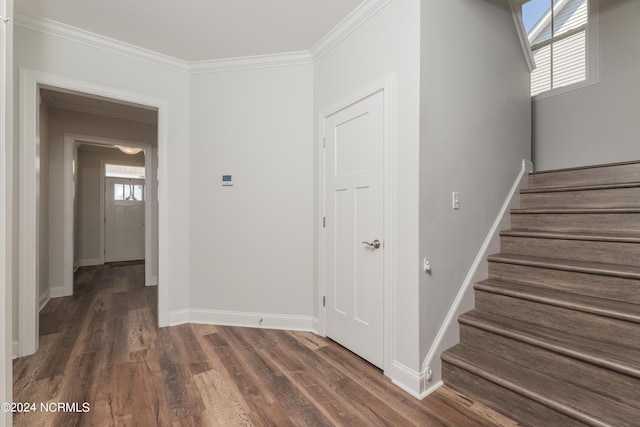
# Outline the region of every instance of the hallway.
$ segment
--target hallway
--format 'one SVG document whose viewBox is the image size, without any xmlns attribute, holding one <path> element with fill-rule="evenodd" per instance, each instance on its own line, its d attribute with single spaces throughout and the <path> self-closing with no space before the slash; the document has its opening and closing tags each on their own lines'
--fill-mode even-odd
<svg viewBox="0 0 640 427">
<path fill-rule="evenodd" d="M 439 426 L 510 426 L 510 421 L 443 388 L 423 401 L 418 401 L 390 383 L 379 370 L 332 342 L 310 333 L 191 324 L 157 329 L 156 287 L 144 287 L 144 265 L 82 267 L 75 273 L 75 293 L 73 297 L 52 299 L 40 313 L 40 347 L 37 354 L 14 361 L 14 401 L 35 403 L 36 412 L 14 414 L 14 426 L 116 425 L 121 426 L 228 426 L 234 425 L 319 426 L 342 425 L 346 426 L 403 425 Z M 70 411 L 42 411 L 40 403 L 71 403 Z"/>
</svg>

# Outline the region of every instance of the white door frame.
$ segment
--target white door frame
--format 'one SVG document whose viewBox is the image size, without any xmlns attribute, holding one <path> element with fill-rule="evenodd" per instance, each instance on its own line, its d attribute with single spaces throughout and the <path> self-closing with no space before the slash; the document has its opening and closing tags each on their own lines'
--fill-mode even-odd
<svg viewBox="0 0 640 427">
<path fill-rule="evenodd" d="M 74 207 L 74 190 L 75 182 L 73 174 L 74 148 L 79 144 L 83 142 L 108 146 L 114 146 L 118 145 L 139 147 L 145 150 L 145 173 L 147 177 L 152 176 L 154 149 L 150 144 L 89 135 L 64 133 L 64 222 L 63 233 L 64 245 L 63 249 L 64 267 L 64 297 L 73 295 L 74 244 L 74 226 L 76 221 Z M 154 196 L 156 192 L 155 183 L 149 181 L 149 185 L 145 184 L 145 286 L 151 286 L 157 284 L 157 277 L 153 277 L 153 272 L 157 270 L 155 249 L 152 244 L 155 227 L 152 221 L 153 216 Z M 104 221 L 102 216 L 104 212 L 104 161 L 101 161 L 100 190 L 100 262 L 104 264 Z M 119 164 L 126 164 L 127 162 L 118 161 Z"/>
<path fill-rule="evenodd" d="M 395 235 L 395 73 L 391 73 L 384 78 L 344 98 L 328 107 L 321 110 L 319 115 L 318 138 L 318 211 L 318 280 L 318 331 L 320 335 L 326 336 L 326 314 L 324 304 L 327 286 L 325 254 L 326 248 L 326 238 L 323 219 L 326 215 L 325 203 L 326 193 L 325 181 L 326 177 L 325 169 L 326 163 L 324 146 L 326 121 L 328 117 L 378 92 L 383 92 L 383 106 L 384 134 L 383 148 L 384 152 L 383 171 L 384 229 L 382 241 L 384 242 L 383 267 L 384 271 L 383 284 L 384 305 L 383 312 L 384 319 L 383 336 L 384 356 L 383 371 L 388 375 L 393 367 L 393 356 L 395 352 L 394 326 L 395 322 L 394 290 L 395 251 L 396 244 Z"/>
<path fill-rule="evenodd" d="M 168 144 L 168 100 L 161 99 L 86 82 L 59 75 L 20 68 L 20 140 L 19 155 L 20 160 L 19 207 L 19 264 L 18 268 L 19 292 L 18 316 L 19 320 L 18 341 L 18 355 L 23 356 L 35 353 L 38 347 L 39 327 L 39 296 L 37 291 L 36 258 L 40 249 L 36 232 L 38 185 L 37 166 L 39 162 L 37 146 L 39 139 L 39 89 L 47 86 L 56 90 L 80 92 L 93 96 L 104 97 L 125 102 L 147 106 L 158 110 L 158 153 L 166 152 Z M 169 285 L 168 281 L 170 266 L 169 257 L 167 220 L 168 216 L 168 184 L 159 187 L 159 199 L 166 202 L 159 205 L 158 261 L 159 265 L 158 312 L 159 326 L 167 326 L 169 317 Z M 168 156 L 160 155 L 159 182 L 168 183 Z"/>
<path fill-rule="evenodd" d="M 11 236 L 12 232 L 7 233 L 7 220 L 11 218 L 10 209 L 13 195 L 11 174 L 13 169 L 12 165 L 13 125 L 12 115 L 13 107 L 13 29 L 10 22 L 0 22 L 0 80 L 0 248 L 0 299 L 4 300 L 0 323 L 0 402 L 11 402 L 13 394 L 12 363 L 13 321 L 12 317 L 13 303 L 12 299 Z M 0 16 L 13 18 L 13 0 L 0 0 Z M 0 413 L 0 427 L 10 426 L 12 422 L 12 414 L 8 411 Z"/>
</svg>

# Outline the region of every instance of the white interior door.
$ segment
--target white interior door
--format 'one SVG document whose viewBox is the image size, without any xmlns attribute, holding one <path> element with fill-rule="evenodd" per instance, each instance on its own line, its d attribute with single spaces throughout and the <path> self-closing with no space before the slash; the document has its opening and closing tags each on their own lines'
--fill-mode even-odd
<svg viewBox="0 0 640 427">
<path fill-rule="evenodd" d="M 383 92 L 378 92 L 328 117 L 325 122 L 326 178 L 325 188 L 326 224 L 326 304 L 326 335 L 378 367 L 383 368 L 384 351 L 383 320 L 384 301 L 383 294 L 383 254 L 384 250 L 383 233 L 383 143 L 384 139 L 383 112 L 384 99 Z"/>
<path fill-rule="evenodd" d="M 145 229 L 144 224 L 145 212 L 144 189 L 145 181 L 140 179 L 114 178 L 105 178 L 105 262 L 112 262 L 136 260 L 141 260 L 145 258 Z"/>
</svg>

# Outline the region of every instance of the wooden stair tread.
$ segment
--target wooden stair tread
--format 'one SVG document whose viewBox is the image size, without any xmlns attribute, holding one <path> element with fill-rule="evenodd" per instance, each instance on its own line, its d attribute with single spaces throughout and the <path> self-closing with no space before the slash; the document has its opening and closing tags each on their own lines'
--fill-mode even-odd
<svg viewBox="0 0 640 427">
<path fill-rule="evenodd" d="M 597 241 L 635 243 L 640 243 L 640 234 L 636 233 L 627 233 L 623 234 L 617 233 L 598 233 L 576 232 L 561 232 L 547 231 L 525 230 L 507 230 L 499 232 L 501 236 L 529 237 L 555 239 L 572 240 Z"/>
<path fill-rule="evenodd" d="M 624 182 L 626 183 L 606 184 L 580 185 L 557 187 L 552 187 L 530 188 L 520 190 L 520 194 L 532 194 L 545 193 L 564 192 L 581 191 L 604 190 L 612 189 L 633 188 L 640 187 L 640 182 Z"/>
<path fill-rule="evenodd" d="M 636 323 L 640 323 L 640 305 L 575 294 L 523 284 L 516 284 L 496 279 L 488 279 L 475 284 L 475 289 L 546 304 L 603 316 Z"/>
<path fill-rule="evenodd" d="M 473 310 L 463 314 L 459 318 L 459 323 L 474 327 L 529 344 L 560 354 L 622 373 L 640 379 L 640 351 L 626 347 L 598 341 L 542 326 L 517 320 L 506 318 L 477 310 Z"/>
<path fill-rule="evenodd" d="M 578 166 L 574 167 L 553 169 L 549 170 L 539 171 L 530 172 L 530 175 L 538 176 L 547 174 L 551 174 L 561 172 L 566 172 L 586 170 L 593 170 L 602 168 L 606 168 L 618 166 L 633 165 L 640 165 L 640 160 L 635 160 L 631 161 L 616 162 L 596 165 Z"/>
<path fill-rule="evenodd" d="M 640 213 L 640 208 L 634 207 L 626 207 L 604 208 L 599 207 L 597 208 L 566 208 L 515 208 L 510 211 L 513 214 L 627 214 Z"/>
<path fill-rule="evenodd" d="M 632 426 L 640 417 L 640 411 L 592 392 L 558 380 L 550 376 L 542 374 L 528 366 L 518 364 L 496 356 L 480 352 L 463 344 L 460 344 L 442 354 L 442 360 L 535 401 L 554 410 L 592 426 Z"/>
<path fill-rule="evenodd" d="M 640 280 L 640 266 L 600 263 L 579 261 L 551 258 L 501 253 L 488 256 L 489 262 L 499 262 L 560 270 L 611 276 L 635 279 Z"/>
</svg>

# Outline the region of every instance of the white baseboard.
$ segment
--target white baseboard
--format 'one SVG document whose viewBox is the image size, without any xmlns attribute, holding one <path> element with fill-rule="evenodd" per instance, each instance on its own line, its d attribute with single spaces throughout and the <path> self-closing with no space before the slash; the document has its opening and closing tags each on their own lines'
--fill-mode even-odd
<svg viewBox="0 0 640 427">
<path fill-rule="evenodd" d="M 49 294 L 50 298 L 57 298 L 65 296 L 64 289 L 64 287 L 62 286 L 59 286 L 55 287 L 51 287 L 49 291 Z"/>
<path fill-rule="evenodd" d="M 423 383 L 424 375 L 412 369 L 397 361 L 393 361 L 392 366 L 392 372 L 390 373 L 385 372 L 386 375 L 390 377 L 393 383 L 416 398 L 420 396 L 421 384 Z"/>
<path fill-rule="evenodd" d="M 18 352 L 19 344 L 17 340 L 13 340 L 12 343 L 12 359 L 14 359 L 14 360 L 18 358 Z"/>
<path fill-rule="evenodd" d="M 157 286 L 158 284 L 158 276 L 152 276 L 151 281 L 151 282 L 146 284 L 146 286 Z"/>
<path fill-rule="evenodd" d="M 430 380 L 426 370 L 418 372 L 409 368 L 398 361 L 394 361 L 392 364 L 392 371 L 390 375 L 385 371 L 385 375 L 389 376 L 394 384 L 416 398 L 422 400 L 443 385 L 442 381 L 438 381 L 433 384 L 429 384 Z"/>
<path fill-rule="evenodd" d="M 500 230 L 510 228 L 510 210 L 519 204 L 519 190 L 528 186 L 528 173 L 533 170 L 533 163 L 523 158 L 520 171 L 514 182 L 510 191 L 505 200 L 469 270 L 440 328 L 422 365 L 423 373 L 432 368 L 432 381 L 440 382 L 441 374 L 441 364 L 435 359 L 447 348 L 459 342 L 459 328 L 456 321 L 457 317 L 469 308 L 460 306 L 469 293 L 473 292 L 472 284 L 486 277 L 480 277 L 481 266 L 487 263 L 486 259 L 490 252 L 499 250 Z"/>
<path fill-rule="evenodd" d="M 98 258 L 94 259 L 82 259 L 76 262 L 78 267 L 91 266 L 101 265 L 102 264 L 101 259 Z"/>
<path fill-rule="evenodd" d="M 169 314 L 169 326 L 175 326 L 184 324 L 189 323 L 189 310 L 187 309 L 172 311 Z"/>
<path fill-rule="evenodd" d="M 197 309 L 187 309 L 170 312 L 170 319 L 170 326 L 188 323 L 194 323 L 226 326 L 249 327 L 259 327 L 269 329 L 307 331 L 317 333 L 315 327 L 317 324 L 317 319 L 311 316 L 284 315 L 260 313 Z"/>
<path fill-rule="evenodd" d="M 40 295 L 39 302 L 39 311 L 41 311 L 51 299 L 50 293 L 50 289 Z"/>
</svg>

